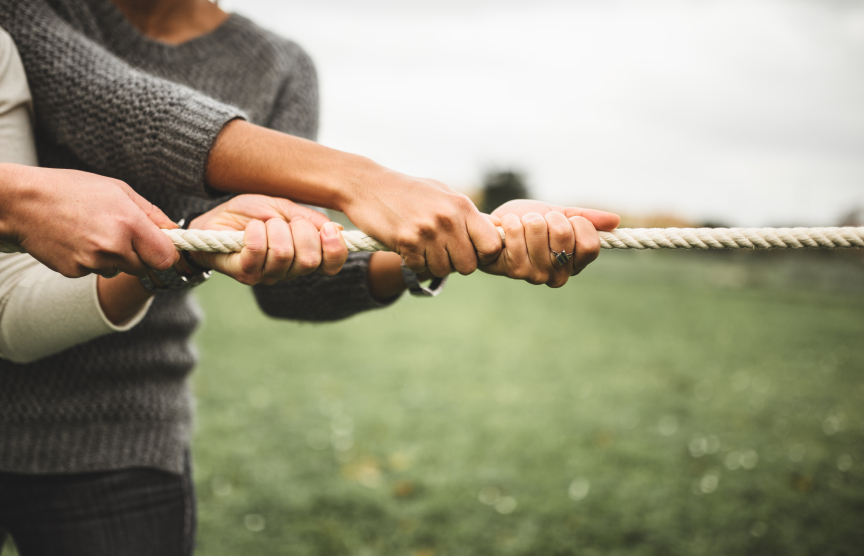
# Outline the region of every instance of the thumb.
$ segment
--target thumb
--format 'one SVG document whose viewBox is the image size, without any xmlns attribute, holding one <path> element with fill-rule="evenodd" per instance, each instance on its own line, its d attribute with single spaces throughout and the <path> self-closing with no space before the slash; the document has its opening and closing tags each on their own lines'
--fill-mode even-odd
<svg viewBox="0 0 864 556">
<path fill-rule="evenodd" d="M 501 238 L 491 217 L 476 211 L 467 219 L 469 237 L 474 245 L 478 258 L 478 265 L 484 265 L 488 264 L 497 258 L 503 247 Z"/>
<path fill-rule="evenodd" d="M 319 211 L 309 207 L 297 204 L 290 200 L 274 196 L 271 200 L 272 205 L 281 213 L 287 222 L 291 222 L 293 219 L 302 218 L 309 220 L 320 231 L 324 224 L 330 222 L 330 218 L 325 214 Z"/>
<path fill-rule="evenodd" d="M 170 238 L 156 225 L 151 220 L 141 217 L 132 231 L 132 246 L 137 255 L 146 266 L 157 270 L 166 270 L 178 261 L 179 255 Z"/>
<path fill-rule="evenodd" d="M 496 215 L 486 214 L 484 212 L 483 216 L 485 216 L 494 226 L 498 227 L 502 226 L 502 223 L 501 218 Z"/>
<path fill-rule="evenodd" d="M 579 216 L 583 217 L 591 222 L 598 231 L 613 231 L 620 223 L 620 216 L 616 214 L 608 212 L 593 209 L 567 208 L 564 212 L 568 219 L 574 216 Z"/>
<path fill-rule="evenodd" d="M 166 216 L 161 210 L 139 194 L 127 184 L 124 182 L 118 182 L 118 185 L 129 197 L 144 213 L 157 226 L 166 229 L 173 229 L 178 226 Z"/>
<path fill-rule="evenodd" d="M 136 192 L 126 182 L 116 181 L 117 186 L 121 188 L 149 220 L 142 218 L 138 219 L 132 233 L 132 242 L 133 248 L 142 262 L 148 267 L 158 270 L 165 270 L 177 262 L 179 255 L 170 239 L 159 228 L 172 229 L 177 228 L 176 224 L 172 221 L 158 208 Z"/>
</svg>

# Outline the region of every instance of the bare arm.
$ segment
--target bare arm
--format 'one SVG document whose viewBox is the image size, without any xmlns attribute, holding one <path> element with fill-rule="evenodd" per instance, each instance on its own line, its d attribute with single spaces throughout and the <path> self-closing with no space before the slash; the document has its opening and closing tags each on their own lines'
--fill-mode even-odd
<svg viewBox="0 0 864 556">
<path fill-rule="evenodd" d="M 331 149 L 310 141 L 237 120 L 228 124 L 219 136 L 209 158 L 206 173 L 207 183 L 216 190 L 238 193 L 257 192 L 342 211 L 363 231 L 375 237 L 403 256 L 410 267 L 419 273 L 427 268 L 437 276 L 443 276 L 454 270 L 466 274 L 473 272 L 478 265 L 493 260 L 501 249 L 500 237 L 489 221 L 485 219 L 468 198 L 440 182 L 408 176 L 383 167 L 364 157 Z"/>
</svg>

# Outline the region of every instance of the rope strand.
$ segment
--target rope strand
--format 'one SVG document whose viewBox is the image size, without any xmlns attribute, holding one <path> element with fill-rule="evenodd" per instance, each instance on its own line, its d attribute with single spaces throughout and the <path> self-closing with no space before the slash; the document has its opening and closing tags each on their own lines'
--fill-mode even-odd
<svg viewBox="0 0 864 556">
<path fill-rule="evenodd" d="M 864 227 L 821 227 L 817 228 L 650 228 L 619 229 L 612 232 L 599 232 L 602 248 L 607 249 L 767 249 L 815 249 L 864 248 Z M 164 230 L 180 250 L 202 250 L 218 252 L 227 252 L 239 250 L 243 243 L 243 232 L 220 232 L 193 230 Z M 383 244 L 360 231 L 343 231 L 343 237 L 350 252 L 364 251 L 369 252 L 390 250 Z M 499 233 L 504 240 L 504 230 L 498 227 Z"/>
<path fill-rule="evenodd" d="M 864 227 L 818 227 L 814 228 L 648 228 L 618 229 L 612 232 L 599 232 L 601 245 L 605 249 L 695 249 L 704 250 L 727 249 L 817 249 L 864 248 Z M 240 251 L 243 247 L 243 232 L 233 231 L 189 230 L 163 230 L 171 239 L 178 250 L 230 253 Z M 343 237 L 350 252 L 388 251 L 387 246 L 360 231 L 343 231 Z M 0 241 L 0 253 L 24 252 L 22 247 L 12 242 Z M 504 231 L 499 226 L 498 231 L 504 240 Z"/>
</svg>

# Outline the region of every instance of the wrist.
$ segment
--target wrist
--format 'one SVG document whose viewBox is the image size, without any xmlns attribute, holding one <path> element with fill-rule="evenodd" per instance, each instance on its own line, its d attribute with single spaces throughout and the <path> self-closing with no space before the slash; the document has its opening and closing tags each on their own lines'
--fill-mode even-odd
<svg viewBox="0 0 864 556">
<path fill-rule="evenodd" d="M 39 188 L 33 186 L 32 181 L 29 177 L 30 167 L 3 162 L 0 166 L 0 183 L 8 199 L 14 199 L 14 202 L 7 202 L 0 204 L 0 238 L 17 239 L 22 235 L 23 229 L 29 219 L 25 216 L 28 211 L 27 207 L 39 205 L 42 194 Z"/>
<path fill-rule="evenodd" d="M 335 205 L 334 209 L 349 215 L 354 207 L 370 196 L 370 184 L 379 184 L 388 179 L 392 171 L 384 167 L 370 159 L 362 156 L 348 153 L 341 153 L 350 159 L 341 167 L 347 175 L 336 176 L 335 181 L 332 176 L 323 175 L 322 180 L 334 180 L 328 187 L 332 192 L 332 197 Z"/>
<path fill-rule="evenodd" d="M 144 289 L 151 293 L 171 291 L 183 291 L 191 289 L 207 281 L 212 276 L 212 271 L 208 270 L 203 271 L 191 266 L 181 257 L 174 265 L 165 271 L 151 270 L 147 275 L 140 277 L 140 282 Z"/>
</svg>

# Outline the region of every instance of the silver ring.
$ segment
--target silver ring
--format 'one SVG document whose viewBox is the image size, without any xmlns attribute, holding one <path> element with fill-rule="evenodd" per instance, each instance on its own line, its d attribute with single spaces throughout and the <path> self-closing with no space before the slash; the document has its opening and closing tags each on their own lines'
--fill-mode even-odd
<svg viewBox="0 0 864 556">
<path fill-rule="evenodd" d="M 110 279 L 115 277 L 119 275 L 121 271 L 118 267 L 114 266 L 114 271 L 111 273 L 104 273 L 99 275 L 103 277 L 103 278 Z"/>
<path fill-rule="evenodd" d="M 575 252 L 567 253 L 563 250 L 560 253 L 550 249 L 552 255 L 554 259 L 559 265 L 560 267 L 564 267 L 569 261 L 571 259 Z"/>
</svg>

